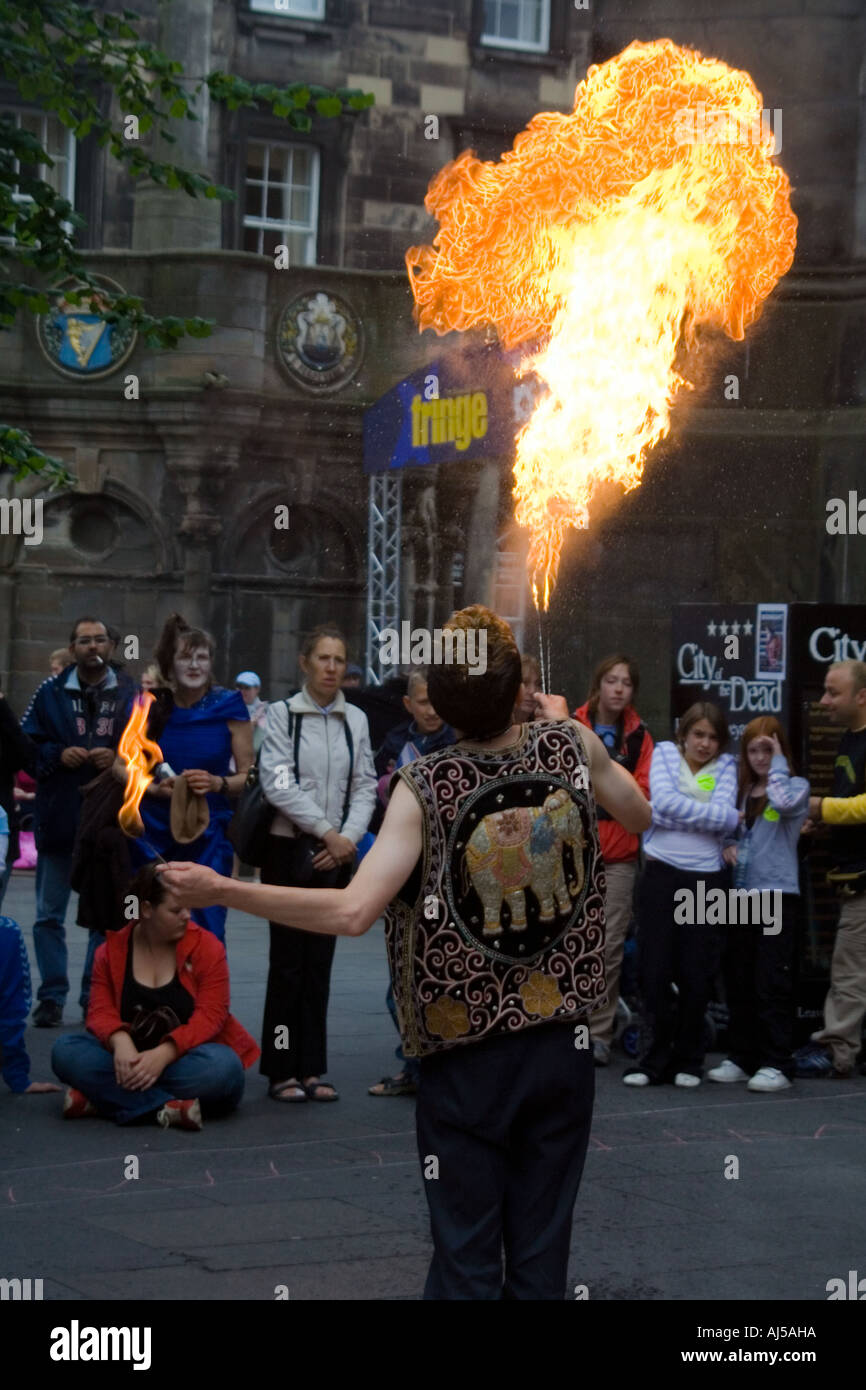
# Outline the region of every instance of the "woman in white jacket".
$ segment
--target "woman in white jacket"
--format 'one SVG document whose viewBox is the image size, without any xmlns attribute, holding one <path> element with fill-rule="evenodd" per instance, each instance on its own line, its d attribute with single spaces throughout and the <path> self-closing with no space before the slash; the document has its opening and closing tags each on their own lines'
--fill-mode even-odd
<svg viewBox="0 0 866 1390">
<path fill-rule="evenodd" d="M 285 886 L 342 887 L 349 881 L 358 843 L 366 830 L 376 802 L 376 784 L 367 718 L 357 707 L 347 704 L 340 688 L 346 666 L 346 644 L 338 628 L 322 625 L 304 640 L 300 662 L 305 681 L 301 691 L 286 701 L 273 702 L 269 708 L 260 760 L 260 779 L 263 793 L 276 810 L 261 882 Z M 269 1078 L 269 1095 L 276 1100 L 291 1102 L 338 1100 L 336 1088 L 320 1079 L 327 1069 L 326 1019 L 335 936 L 316 936 L 271 921 L 269 971 L 263 1025 L 260 1071 Z"/>
</svg>

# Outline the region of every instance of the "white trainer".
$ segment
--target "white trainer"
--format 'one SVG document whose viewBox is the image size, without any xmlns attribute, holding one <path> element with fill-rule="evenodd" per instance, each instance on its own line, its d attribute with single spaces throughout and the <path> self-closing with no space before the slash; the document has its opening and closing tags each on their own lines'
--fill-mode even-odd
<svg viewBox="0 0 866 1390">
<path fill-rule="evenodd" d="M 674 1080 L 674 1085 L 678 1087 L 689 1088 L 696 1087 L 701 1084 L 701 1078 L 689 1073 L 680 1072 L 675 1075 Z"/>
<path fill-rule="evenodd" d="M 623 1084 L 631 1086 L 646 1086 L 650 1084 L 650 1078 L 648 1074 L 640 1071 L 636 1071 L 623 1076 Z"/>
<path fill-rule="evenodd" d="M 749 1081 L 749 1074 L 728 1058 L 707 1073 L 707 1079 L 718 1083 L 729 1083 Z"/>
<path fill-rule="evenodd" d="M 748 1081 L 747 1089 L 754 1092 L 769 1092 L 782 1090 L 792 1087 L 792 1082 L 781 1070 L 770 1067 L 762 1067 Z"/>
</svg>

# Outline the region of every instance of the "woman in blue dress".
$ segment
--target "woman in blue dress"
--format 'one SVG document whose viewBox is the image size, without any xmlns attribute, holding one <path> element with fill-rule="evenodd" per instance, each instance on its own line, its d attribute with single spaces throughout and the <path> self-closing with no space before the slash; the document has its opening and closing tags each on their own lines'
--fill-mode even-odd
<svg viewBox="0 0 866 1390">
<path fill-rule="evenodd" d="M 162 678 L 148 728 L 162 750 L 164 761 L 174 774 L 150 785 L 140 805 L 145 840 L 166 860 L 193 860 L 228 876 L 231 872 L 233 849 L 225 834 L 233 812 L 227 796 L 240 794 L 253 758 L 252 729 L 241 693 L 213 684 L 212 673 L 216 645 L 211 635 L 199 628 L 190 628 L 179 614 L 173 614 L 166 622 L 154 655 Z M 172 836 L 170 821 L 171 796 L 176 774 L 184 773 L 190 790 L 207 798 L 210 820 L 203 834 L 190 844 L 179 844 Z M 196 922 L 224 941 L 226 908 L 210 907 L 196 912 Z M 146 847 L 132 841 L 133 862 L 138 865 L 153 857 Z M 230 772 L 231 759 L 238 771 Z"/>
</svg>

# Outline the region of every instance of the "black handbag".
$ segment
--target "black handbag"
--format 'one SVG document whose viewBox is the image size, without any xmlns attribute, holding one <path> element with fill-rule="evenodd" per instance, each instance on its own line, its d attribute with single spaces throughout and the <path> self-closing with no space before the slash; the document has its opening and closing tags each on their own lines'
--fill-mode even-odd
<svg viewBox="0 0 866 1390">
<path fill-rule="evenodd" d="M 226 832 L 241 862 L 259 868 L 263 866 L 268 848 L 271 828 L 276 812 L 275 807 L 267 800 L 260 783 L 259 765 L 261 753 L 259 748 L 254 764 L 250 767 L 238 806 Z M 291 713 L 288 717 L 291 729 Z M 288 699 L 284 703 L 288 709 Z"/>
<path fill-rule="evenodd" d="M 242 862 L 260 868 L 264 866 L 269 846 L 271 829 L 277 810 L 267 799 L 260 785 L 259 774 L 260 749 L 255 762 L 249 771 L 238 808 L 227 830 L 228 837 Z M 336 869 L 319 871 L 312 868 L 312 857 L 324 847 L 313 835 L 300 833 L 295 837 L 285 837 L 286 856 L 291 860 L 292 885 L 344 886 L 345 870 L 351 875 L 351 866 L 341 866 Z M 300 784 L 299 763 L 299 750 L 302 715 L 291 712 L 286 699 L 288 734 L 293 743 L 294 772 L 296 783 Z M 354 746 L 347 716 L 344 727 L 350 762 L 340 828 L 345 822 L 349 811 L 354 762 Z"/>
</svg>

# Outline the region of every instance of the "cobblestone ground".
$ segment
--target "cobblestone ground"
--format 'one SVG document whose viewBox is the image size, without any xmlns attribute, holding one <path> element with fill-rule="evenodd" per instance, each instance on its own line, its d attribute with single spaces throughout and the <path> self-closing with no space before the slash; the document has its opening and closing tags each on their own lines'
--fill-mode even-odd
<svg viewBox="0 0 866 1390">
<path fill-rule="evenodd" d="M 393 1068 L 396 1036 L 385 1008 L 386 970 L 381 927 L 361 939 L 339 941 L 331 987 L 329 1077 L 342 1092 L 339 1104 L 277 1105 L 266 1097 L 264 1080 L 253 1067 L 241 1111 L 194 1134 L 141 1127 L 122 1129 L 97 1119 L 63 1124 L 58 1095 L 15 1097 L 0 1087 L 0 1277 L 43 1278 L 46 1299 L 271 1299 L 282 1284 L 292 1300 L 419 1299 L 430 1254 L 422 1176 L 415 1151 L 413 1100 L 370 1098 L 366 1087 Z M 762 1096 L 711 1084 L 687 1094 L 665 1087 L 637 1092 L 620 1085 L 621 1064 L 600 1071 L 593 1135 L 574 1223 L 570 1285 L 585 1285 L 590 1299 L 826 1300 L 826 1281 L 862 1267 L 866 1174 L 866 1080 L 800 1082 L 782 1095 Z M 267 925 L 235 912 L 227 921 L 234 1013 L 258 1036 L 266 979 Z M 14 875 L 3 909 L 22 923 L 30 950 L 35 992 L 38 979 L 32 954 L 33 878 Z M 49 1079 L 49 1054 L 59 1030 L 28 1030 L 33 1079 Z M 76 1000 L 87 934 L 69 925 L 72 995 Z M 81 1028 L 78 1006 L 67 1004 L 64 1029 Z M 123 1177 L 129 1155 L 138 1157 L 139 1178 Z M 725 1178 L 731 1155 L 739 1159 L 739 1178 Z"/>
</svg>

